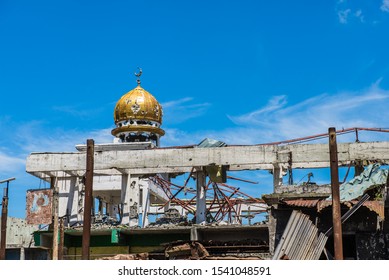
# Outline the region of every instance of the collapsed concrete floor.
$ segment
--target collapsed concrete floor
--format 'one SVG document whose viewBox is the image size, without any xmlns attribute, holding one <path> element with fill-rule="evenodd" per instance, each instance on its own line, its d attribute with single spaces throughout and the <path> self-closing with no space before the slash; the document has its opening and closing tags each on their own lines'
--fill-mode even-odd
<svg viewBox="0 0 389 280">
<path fill-rule="evenodd" d="M 187 244 L 201 244 L 207 252 L 207 258 L 247 258 L 270 259 L 268 241 L 269 234 L 267 225 L 255 225 L 249 226 L 235 225 L 213 226 L 172 226 L 168 228 L 136 228 L 132 229 L 120 227 L 114 227 L 107 229 L 93 230 L 91 236 L 90 259 L 97 259 L 122 254 L 135 254 L 148 253 L 148 259 L 154 259 L 201 258 L 201 257 L 183 252 L 175 254 L 168 253 L 172 247 Z M 81 259 L 82 228 L 65 230 L 63 256 L 64 259 Z M 52 241 L 52 232 L 48 231 L 35 232 L 35 245 L 50 248 Z"/>
</svg>

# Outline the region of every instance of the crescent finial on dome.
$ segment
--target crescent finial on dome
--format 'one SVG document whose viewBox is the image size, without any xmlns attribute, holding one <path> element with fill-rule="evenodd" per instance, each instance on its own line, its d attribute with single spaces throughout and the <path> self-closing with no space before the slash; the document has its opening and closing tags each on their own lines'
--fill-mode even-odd
<svg viewBox="0 0 389 280">
<path fill-rule="evenodd" d="M 137 82 L 139 86 L 141 83 L 140 77 L 142 74 L 142 70 L 139 66 L 138 69 L 138 73 L 135 72 L 134 74 L 137 78 Z"/>
</svg>

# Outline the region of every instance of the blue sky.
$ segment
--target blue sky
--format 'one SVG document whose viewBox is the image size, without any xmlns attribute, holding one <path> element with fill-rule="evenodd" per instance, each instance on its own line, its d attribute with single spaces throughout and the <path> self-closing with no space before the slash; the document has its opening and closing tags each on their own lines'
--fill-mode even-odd
<svg viewBox="0 0 389 280">
<path fill-rule="evenodd" d="M 39 1 L 0 0 L 0 178 L 17 177 L 11 184 L 10 216 L 25 216 L 25 190 L 44 184 L 25 172 L 25 160 L 29 153 L 41 151 L 74 151 L 74 145 L 85 142 L 87 138 L 94 138 L 97 143 L 112 142 L 110 131 L 114 126 L 113 111 L 116 102 L 123 94 L 137 85 L 133 74 L 139 65 L 143 69 L 142 86 L 153 94 L 163 106 L 166 136 L 162 138 L 162 145 L 167 146 L 199 143 L 205 137 L 215 138 L 230 144 L 251 144 L 288 139 L 326 132 L 329 127 L 388 127 L 389 85 L 389 0 L 296 1 Z M 361 140 L 388 140 L 389 135 L 361 133 Z"/>
</svg>

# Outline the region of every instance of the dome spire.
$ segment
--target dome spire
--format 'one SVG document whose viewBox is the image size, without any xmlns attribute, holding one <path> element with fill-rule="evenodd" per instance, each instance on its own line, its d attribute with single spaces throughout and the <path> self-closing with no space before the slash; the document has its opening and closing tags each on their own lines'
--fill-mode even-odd
<svg viewBox="0 0 389 280">
<path fill-rule="evenodd" d="M 141 83 L 140 77 L 142 74 L 142 70 L 139 66 L 138 69 L 138 74 L 136 71 L 134 74 L 137 78 L 137 83 L 139 87 Z"/>
</svg>

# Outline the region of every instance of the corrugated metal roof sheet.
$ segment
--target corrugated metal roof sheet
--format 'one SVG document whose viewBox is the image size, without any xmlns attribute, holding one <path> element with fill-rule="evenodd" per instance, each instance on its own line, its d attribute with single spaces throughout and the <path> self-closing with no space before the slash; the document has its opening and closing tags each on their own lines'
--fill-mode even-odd
<svg viewBox="0 0 389 280">
<path fill-rule="evenodd" d="M 330 206 L 332 206 L 332 201 L 324 200 L 314 200 L 298 199 L 296 200 L 291 200 L 283 201 L 283 203 L 289 206 L 294 207 L 300 207 L 313 208 L 317 207 L 317 211 L 320 212 L 324 209 Z M 383 219 L 384 217 L 384 202 L 382 201 L 365 201 L 362 206 L 363 206 L 376 213 Z M 345 201 L 341 202 L 341 205 L 347 206 L 349 208 L 358 203 L 358 200 L 355 200 L 351 201 Z"/>
<path fill-rule="evenodd" d="M 388 175 L 389 174 L 389 170 L 380 169 L 380 164 L 376 163 L 368 166 L 366 168 L 360 175 L 355 177 L 349 181 L 341 185 L 339 190 L 340 194 L 340 201 L 351 201 L 356 199 L 361 196 L 369 189 L 375 188 L 386 184 Z M 331 200 L 330 196 L 327 200 Z"/>
<path fill-rule="evenodd" d="M 298 200 L 293 200 L 283 201 L 286 205 L 298 207 L 306 207 L 311 208 L 316 207 L 316 206 L 320 200 L 316 199 L 317 200 L 312 200 L 296 199 Z"/>
<path fill-rule="evenodd" d="M 370 210 L 376 212 L 383 220 L 385 216 L 385 206 L 383 201 L 367 201 L 362 205 L 368 208 Z"/>
<path fill-rule="evenodd" d="M 218 147 L 223 147 L 228 146 L 224 142 L 208 138 L 203 139 L 198 145 L 199 148 Z"/>
<path fill-rule="evenodd" d="M 311 221 L 308 216 L 298 211 L 294 210 L 290 218 L 274 254 L 273 259 L 277 260 L 285 258 L 292 260 L 315 260 L 319 259 L 328 238 L 323 233 L 319 233 L 317 228 Z"/>
<path fill-rule="evenodd" d="M 363 206 L 376 213 L 383 219 L 385 215 L 384 212 L 384 202 L 382 201 L 365 201 L 362 206 Z M 326 208 L 332 205 L 332 201 L 320 201 L 317 205 L 317 211 L 320 212 L 325 208 Z M 340 203 L 350 208 L 354 205 L 358 203 L 358 200 L 354 200 L 352 201 L 346 201 Z"/>
</svg>

